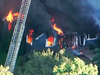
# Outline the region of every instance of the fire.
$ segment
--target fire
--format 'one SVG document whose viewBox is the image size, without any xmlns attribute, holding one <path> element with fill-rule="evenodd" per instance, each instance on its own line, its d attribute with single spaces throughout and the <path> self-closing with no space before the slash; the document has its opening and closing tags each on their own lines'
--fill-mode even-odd
<svg viewBox="0 0 100 75">
<path fill-rule="evenodd" d="M 10 22 L 8 25 L 8 30 L 11 30 L 12 26 Z"/>
<path fill-rule="evenodd" d="M 32 40 L 34 39 L 30 36 L 33 34 L 34 30 L 30 29 L 29 32 L 29 33 L 28 37 L 27 42 L 32 45 Z"/>
<path fill-rule="evenodd" d="M 62 37 L 59 41 L 59 45 L 61 49 L 62 47 L 62 45 L 63 39 Z"/>
<path fill-rule="evenodd" d="M 48 46 L 49 46 L 53 45 L 54 41 L 54 37 L 52 36 L 51 35 L 48 39 Z"/>
<path fill-rule="evenodd" d="M 72 46 L 73 51 L 76 47 L 77 46 Z"/>
<path fill-rule="evenodd" d="M 18 16 L 19 14 L 17 11 L 15 14 L 14 12 L 14 16 Z"/>
<path fill-rule="evenodd" d="M 13 14 L 11 9 L 6 17 L 6 19 L 9 23 L 8 26 L 8 30 L 11 30 L 12 26 L 11 24 L 15 18 L 16 17 L 18 17 L 19 13 L 18 12 L 14 13 Z"/>
<path fill-rule="evenodd" d="M 14 13 L 12 13 L 12 10 L 10 10 L 6 18 L 7 21 L 12 23 L 14 19 L 14 17 L 16 17 L 20 14 L 18 12 Z"/>
<path fill-rule="evenodd" d="M 63 35 L 63 31 L 59 28 L 56 26 L 56 24 L 53 25 L 54 30 L 56 30 L 59 35 Z"/>
<path fill-rule="evenodd" d="M 13 17 L 12 10 L 10 10 L 7 17 L 6 18 L 7 21 L 12 23 L 13 19 Z"/>
</svg>

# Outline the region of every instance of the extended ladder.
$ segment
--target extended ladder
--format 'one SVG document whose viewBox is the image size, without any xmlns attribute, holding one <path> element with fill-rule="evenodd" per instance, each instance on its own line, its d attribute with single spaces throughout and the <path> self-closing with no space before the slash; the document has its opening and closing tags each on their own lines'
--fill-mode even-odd
<svg viewBox="0 0 100 75">
<path fill-rule="evenodd" d="M 5 66 L 9 66 L 9 69 L 12 73 L 14 70 L 14 69 L 17 57 L 19 49 L 23 34 L 25 28 L 25 24 L 29 9 L 31 2 L 31 0 L 22 0 L 21 6 L 20 9 L 18 18 L 14 29 L 11 41 L 9 48 L 8 54 L 6 59 Z"/>
</svg>

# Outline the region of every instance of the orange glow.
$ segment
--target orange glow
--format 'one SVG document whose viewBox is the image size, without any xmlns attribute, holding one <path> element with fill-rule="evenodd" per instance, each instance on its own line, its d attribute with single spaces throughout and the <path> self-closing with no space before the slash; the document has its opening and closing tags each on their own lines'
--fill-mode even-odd
<svg viewBox="0 0 100 75">
<path fill-rule="evenodd" d="M 11 30 L 12 26 L 10 22 L 8 25 L 8 30 Z"/>
<path fill-rule="evenodd" d="M 20 14 L 17 12 L 12 15 L 17 16 Z"/>
<path fill-rule="evenodd" d="M 56 30 L 59 35 L 63 35 L 63 31 L 59 28 L 56 26 L 56 24 L 53 25 L 54 30 Z"/>
<path fill-rule="evenodd" d="M 63 39 L 62 37 L 59 41 L 59 45 L 61 49 L 62 47 L 62 45 Z"/>
<path fill-rule="evenodd" d="M 80 52 L 80 54 L 83 54 L 83 52 Z"/>
<path fill-rule="evenodd" d="M 28 37 L 27 42 L 30 44 L 32 44 L 33 37 L 32 39 L 31 35 L 33 34 L 34 30 L 31 29 L 30 28 Z"/>
<path fill-rule="evenodd" d="M 48 46 L 52 46 L 54 42 L 54 38 L 55 37 L 51 36 L 48 38 Z"/>
<path fill-rule="evenodd" d="M 73 51 L 74 50 L 76 46 L 72 46 Z"/>
</svg>

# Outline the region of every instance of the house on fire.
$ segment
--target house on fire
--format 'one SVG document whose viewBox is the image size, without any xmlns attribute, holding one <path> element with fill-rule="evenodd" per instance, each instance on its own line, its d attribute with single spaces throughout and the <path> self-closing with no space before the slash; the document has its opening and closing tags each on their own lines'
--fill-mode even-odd
<svg viewBox="0 0 100 75">
<path fill-rule="evenodd" d="M 59 47 L 59 38 L 61 38 L 54 29 L 53 31 L 52 29 L 51 34 L 48 35 L 48 33 L 44 33 L 35 38 L 32 39 L 32 37 L 31 39 L 29 35 L 26 35 L 27 39 L 26 37 L 27 47 L 29 50 L 30 50 L 37 49 L 35 50 L 40 49 L 48 48 L 55 47 Z M 31 49 L 29 49 L 29 48 L 30 48 Z"/>
</svg>

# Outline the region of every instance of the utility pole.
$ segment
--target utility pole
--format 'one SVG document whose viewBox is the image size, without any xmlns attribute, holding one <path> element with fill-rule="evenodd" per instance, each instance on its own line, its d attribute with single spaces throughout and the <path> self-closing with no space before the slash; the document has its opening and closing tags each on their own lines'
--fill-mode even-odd
<svg viewBox="0 0 100 75">
<path fill-rule="evenodd" d="M 18 53 L 22 38 L 25 27 L 25 24 L 29 9 L 31 2 L 31 0 L 22 0 L 22 1 L 19 13 L 17 21 L 14 29 L 11 41 L 9 48 L 8 53 L 5 64 L 5 66 L 9 66 L 9 69 L 12 73 L 14 70 L 14 69 L 17 57 Z"/>
</svg>

